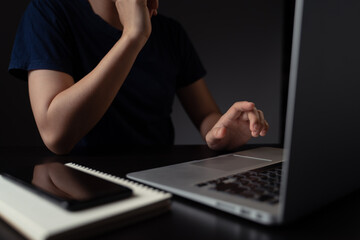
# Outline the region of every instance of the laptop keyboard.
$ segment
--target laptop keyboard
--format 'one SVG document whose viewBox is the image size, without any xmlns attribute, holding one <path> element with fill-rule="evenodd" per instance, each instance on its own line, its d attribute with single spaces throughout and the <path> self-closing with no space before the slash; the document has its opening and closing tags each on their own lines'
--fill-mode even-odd
<svg viewBox="0 0 360 240">
<path fill-rule="evenodd" d="M 281 170 L 282 164 L 278 163 L 270 166 L 249 171 L 236 174 L 197 184 L 196 186 L 226 193 L 238 196 L 256 200 L 261 202 L 265 202 L 271 204 L 275 204 L 279 202 L 279 197 L 281 177 Z"/>
</svg>

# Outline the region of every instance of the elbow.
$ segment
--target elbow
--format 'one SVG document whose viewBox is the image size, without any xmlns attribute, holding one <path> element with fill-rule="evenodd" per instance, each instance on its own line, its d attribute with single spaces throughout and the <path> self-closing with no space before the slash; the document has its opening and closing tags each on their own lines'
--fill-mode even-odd
<svg viewBox="0 0 360 240">
<path fill-rule="evenodd" d="M 71 152 L 72 148 L 68 148 L 60 146 L 51 145 L 45 144 L 48 149 L 55 154 L 59 156 L 67 155 Z"/>
<path fill-rule="evenodd" d="M 58 134 L 53 132 L 41 134 L 42 139 L 46 147 L 52 152 L 57 155 L 65 155 L 69 154 L 74 147 L 75 145 L 68 139 L 61 134 Z"/>
</svg>

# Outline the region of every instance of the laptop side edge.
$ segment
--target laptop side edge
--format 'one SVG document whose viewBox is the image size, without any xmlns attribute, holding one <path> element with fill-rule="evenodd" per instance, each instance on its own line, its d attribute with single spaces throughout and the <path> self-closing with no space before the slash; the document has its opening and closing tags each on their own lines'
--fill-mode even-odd
<svg viewBox="0 0 360 240">
<path fill-rule="evenodd" d="M 281 191 L 279 209 L 279 222 L 283 223 L 284 219 L 284 215 L 286 192 L 286 187 L 288 179 L 288 174 L 290 151 L 294 114 L 296 87 L 298 69 L 300 50 L 301 31 L 302 25 L 303 10 L 304 0 L 296 0 L 295 6 L 294 19 L 293 34 L 291 56 L 291 60 L 289 82 L 288 98 L 287 105 L 284 139 L 284 151 L 283 170 L 281 184 Z"/>
</svg>

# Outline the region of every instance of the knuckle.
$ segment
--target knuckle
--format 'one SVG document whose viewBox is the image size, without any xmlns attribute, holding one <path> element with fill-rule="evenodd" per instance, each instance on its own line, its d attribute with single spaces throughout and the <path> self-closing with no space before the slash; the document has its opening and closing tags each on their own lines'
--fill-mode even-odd
<svg viewBox="0 0 360 240">
<path fill-rule="evenodd" d="M 237 107 L 241 106 L 241 102 L 235 102 L 232 106 L 236 108 Z"/>
</svg>

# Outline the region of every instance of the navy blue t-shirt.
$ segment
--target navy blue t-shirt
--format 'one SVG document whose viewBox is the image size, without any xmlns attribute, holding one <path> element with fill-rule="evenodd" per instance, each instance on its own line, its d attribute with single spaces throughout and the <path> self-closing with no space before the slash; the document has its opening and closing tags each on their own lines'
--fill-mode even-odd
<svg viewBox="0 0 360 240">
<path fill-rule="evenodd" d="M 192 83 L 201 78 L 205 75 L 205 71 L 195 50 L 184 30 L 178 22 L 161 15 L 152 18 L 152 32 L 148 41 L 138 56 L 128 76 L 109 109 L 95 127 L 82 139 L 78 145 L 88 146 L 97 145 L 127 145 L 140 144 L 144 145 L 163 144 L 174 144 L 174 130 L 170 115 L 176 90 Z M 14 45 L 9 68 L 9 72 L 19 78 L 27 80 L 27 71 L 37 69 L 47 69 L 60 71 L 70 74 L 77 82 L 95 68 L 100 61 L 109 51 L 121 36 L 122 32 L 108 24 L 99 16 L 94 13 L 88 0 L 33 0 L 29 5 L 19 25 Z"/>
</svg>

